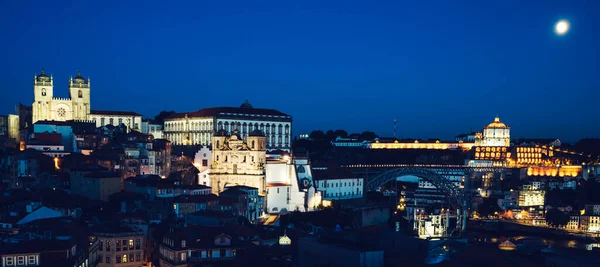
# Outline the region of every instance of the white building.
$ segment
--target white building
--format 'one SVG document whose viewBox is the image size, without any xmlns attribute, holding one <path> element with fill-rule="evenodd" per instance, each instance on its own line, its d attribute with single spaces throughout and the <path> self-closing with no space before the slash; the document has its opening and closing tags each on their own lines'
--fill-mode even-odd
<svg viewBox="0 0 600 267">
<path fill-rule="evenodd" d="M 43 68 L 42 73 L 34 77 L 34 101 L 32 104 L 32 123 L 42 120 L 53 120 L 57 121 L 76 120 L 87 120 L 90 112 L 90 79 L 84 79 L 78 71 L 77 77 L 69 79 L 69 98 L 59 98 L 54 96 L 54 90 L 53 77 L 45 75 Z"/>
<path fill-rule="evenodd" d="M 101 127 L 107 125 L 117 126 L 121 124 L 127 125 L 127 130 L 130 131 L 134 130 L 140 132 L 141 132 L 142 128 L 142 115 L 135 112 L 123 111 L 92 110 L 89 115 L 89 119 L 95 122 L 97 127 Z"/>
<path fill-rule="evenodd" d="M 312 184 L 312 180 L 308 159 L 302 158 L 295 160 L 286 155 L 280 158 L 268 158 L 266 166 L 267 196 L 266 204 L 268 213 L 283 213 L 293 211 L 300 211 L 302 212 L 314 210 L 321 202 L 320 195 L 315 193 L 315 189 Z"/>
<path fill-rule="evenodd" d="M 151 135 L 156 139 L 162 139 L 163 137 L 163 125 L 159 123 L 155 122 L 151 120 L 142 120 L 142 127 L 141 131 L 142 133 Z"/>
<path fill-rule="evenodd" d="M 316 190 L 321 192 L 323 200 L 359 199 L 363 197 L 364 183 L 364 178 L 358 176 L 343 168 L 330 166 L 332 167 L 313 167 L 311 171 L 314 179 Z"/>
<path fill-rule="evenodd" d="M 212 145 L 212 137 L 214 133 L 220 130 L 225 130 L 228 135 L 231 135 L 236 129 L 243 140 L 251 132 L 255 130 L 259 130 L 265 134 L 267 150 L 274 150 L 278 149 L 290 151 L 291 147 L 291 142 L 292 120 L 291 116 L 276 110 L 255 108 L 246 101 L 239 108 L 233 107 L 222 107 L 202 109 L 194 112 L 178 113 L 172 115 L 165 119 L 164 128 L 164 138 L 169 140 L 177 145 Z"/>
<path fill-rule="evenodd" d="M 194 162 L 194 166 L 198 169 L 199 173 L 198 174 L 198 178 L 199 184 L 203 185 L 210 186 L 210 168 L 212 164 L 212 152 L 208 146 L 203 146 L 195 155 Z"/>
<path fill-rule="evenodd" d="M 579 223 L 580 219 L 579 215 L 572 215 L 571 214 L 570 219 L 566 227 L 567 230 L 579 230 Z"/>
</svg>

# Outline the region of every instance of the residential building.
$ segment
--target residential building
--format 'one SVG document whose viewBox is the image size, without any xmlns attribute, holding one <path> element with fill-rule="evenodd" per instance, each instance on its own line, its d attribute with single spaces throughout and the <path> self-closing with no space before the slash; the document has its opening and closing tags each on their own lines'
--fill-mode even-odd
<svg viewBox="0 0 600 267">
<path fill-rule="evenodd" d="M 246 186 L 237 185 L 233 186 L 226 186 L 224 191 L 220 195 L 221 198 L 229 198 L 236 201 L 238 205 L 236 209 L 233 212 L 234 214 L 245 217 L 252 223 L 257 223 L 264 213 L 264 196 L 259 195 L 259 189 L 257 188 Z"/>
<path fill-rule="evenodd" d="M 576 214 L 572 214 L 571 216 L 570 214 L 570 219 L 566 226 L 566 229 L 569 230 L 579 230 L 580 226 L 580 215 Z"/>
<path fill-rule="evenodd" d="M 278 158 L 273 157 L 267 159 L 266 170 L 267 194 L 266 199 L 267 213 L 282 213 L 294 211 L 313 211 L 321 202 L 321 197 L 315 190 L 309 162 L 308 158 L 296 157 L 292 158 L 289 154 Z"/>
<path fill-rule="evenodd" d="M 160 123 L 152 120 L 142 120 L 142 125 L 141 132 L 145 134 L 152 135 L 154 139 L 162 139 L 163 137 L 163 124 Z"/>
<path fill-rule="evenodd" d="M 108 202 L 110 196 L 121 191 L 122 186 L 121 177 L 116 173 L 109 171 L 95 171 L 86 174 L 79 172 L 71 172 L 70 183 L 71 192 L 72 194 L 84 196 L 90 199 Z"/>
<path fill-rule="evenodd" d="M 86 79 L 79 74 L 74 78 L 69 78 L 69 86 L 70 98 L 60 98 L 54 97 L 54 91 L 53 77 L 45 75 L 43 68 L 41 74 L 34 77 L 34 101 L 32 105 L 32 123 L 42 120 L 54 120 L 58 121 L 77 120 L 87 120 L 90 113 L 90 78 Z"/>
<path fill-rule="evenodd" d="M 260 130 L 251 131 L 243 140 L 235 129 L 231 136 L 225 130 L 221 130 L 213 136 L 212 164 L 210 166 L 210 184 L 213 190 L 212 193 L 217 195 L 224 190 L 226 185 L 243 185 L 258 188 L 260 196 L 265 194 L 265 172 L 266 150 L 265 137 Z"/>
<path fill-rule="evenodd" d="M 202 146 L 195 155 L 194 160 L 194 166 L 199 170 L 198 176 L 198 180 L 199 184 L 203 185 L 210 186 L 210 170 L 212 163 L 212 153 L 211 149 L 207 146 Z"/>
<path fill-rule="evenodd" d="M 580 218 L 580 228 L 582 231 L 591 232 L 600 232 L 600 216 L 596 215 L 581 215 Z"/>
<path fill-rule="evenodd" d="M 122 226 L 105 226 L 94 230 L 92 237 L 98 240 L 99 244 L 99 259 L 98 267 L 110 267 L 115 266 L 140 267 L 145 266 L 144 243 L 144 233 L 140 231 L 136 231 L 128 227 Z"/>
<path fill-rule="evenodd" d="M 184 195 L 190 196 L 203 195 L 209 195 L 211 191 L 211 187 L 200 185 L 182 185 L 177 181 L 167 179 L 163 179 L 157 175 L 138 175 L 138 176 L 126 179 L 124 182 L 124 191 L 136 193 L 146 196 L 146 198 L 153 200 L 159 198 L 172 198 Z"/>
<path fill-rule="evenodd" d="M 177 145 L 212 145 L 212 135 L 220 130 L 224 130 L 227 135 L 232 135 L 237 130 L 240 139 L 245 139 L 252 131 L 259 130 L 265 134 L 266 149 L 270 150 L 281 149 L 289 152 L 291 148 L 292 124 L 292 117 L 289 115 L 276 110 L 255 108 L 246 101 L 239 108 L 233 107 L 222 107 L 202 109 L 194 112 L 178 113 L 172 115 L 165 119 L 164 128 L 164 137 Z"/>
</svg>

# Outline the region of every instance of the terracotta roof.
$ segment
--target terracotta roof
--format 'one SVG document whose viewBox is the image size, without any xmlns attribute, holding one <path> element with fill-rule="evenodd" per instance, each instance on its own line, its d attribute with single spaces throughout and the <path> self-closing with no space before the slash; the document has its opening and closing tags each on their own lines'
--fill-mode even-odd
<svg viewBox="0 0 600 267">
<path fill-rule="evenodd" d="M 166 118 L 166 120 L 172 119 L 185 118 L 186 114 L 189 117 L 215 117 L 218 115 L 222 115 L 245 114 L 254 115 L 277 116 L 282 116 L 289 117 L 289 115 L 276 110 L 271 109 L 249 108 L 227 107 L 217 107 L 213 108 L 207 108 L 192 112 L 178 113 L 173 114 Z"/>
<path fill-rule="evenodd" d="M 141 115 L 135 112 L 125 111 L 115 111 L 97 110 L 92 110 L 91 109 L 90 114 L 97 115 L 110 115 L 129 116 L 141 116 Z"/>
<path fill-rule="evenodd" d="M 286 186 L 291 186 L 291 184 L 287 183 L 269 183 L 268 182 L 267 187 L 271 187 Z"/>
</svg>

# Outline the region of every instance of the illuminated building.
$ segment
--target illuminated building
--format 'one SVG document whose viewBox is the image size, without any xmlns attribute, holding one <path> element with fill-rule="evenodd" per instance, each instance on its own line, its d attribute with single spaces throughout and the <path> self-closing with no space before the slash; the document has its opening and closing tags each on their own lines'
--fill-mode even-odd
<svg viewBox="0 0 600 267">
<path fill-rule="evenodd" d="M 509 127 L 500 121 L 499 117 L 496 117 L 493 122 L 484 127 L 483 134 L 476 134 L 475 141 L 476 145 L 480 146 L 505 147 L 510 146 L 510 127 Z"/>
<path fill-rule="evenodd" d="M 70 98 L 62 98 L 54 97 L 54 88 L 53 77 L 45 75 L 43 68 L 42 73 L 34 77 L 34 101 L 32 105 L 32 123 L 42 120 L 53 120 L 57 121 L 76 120 L 87 120 L 90 113 L 90 79 L 83 78 L 80 73 L 74 78 L 69 78 L 69 86 Z"/>
<path fill-rule="evenodd" d="M 275 158 L 267 159 L 266 170 L 267 194 L 267 213 L 282 213 L 294 211 L 313 211 L 321 202 L 320 194 L 317 193 L 313 184 L 311 169 L 307 158 L 297 158 L 293 159 L 287 155 L 282 158 Z"/>
<path fill-rule="evenodd" d="M 519 197 L 518 204 L 521 207 L 525 207 L 544 206 L 544 203 L 545 191 L 537 189 L 531 185 L 524 185 L 522 189 L 519 193 Z"/>
<path fill-rule="evenodd" d="M 582 166 L 536 166 L 532 167 L 527 167 L 527 176 L 537 176 L 566 177 L 564 176 L 576 177 L 581 174 Z"/>
<path fill-rule="evenodd" d="M 321 192 L 323 200 L 361 199 L 363 195 L 364 183 L 364 179 L 358 175 L 354 174 L 347 169 L 334 166 L 329 166 L 327 167 L 313 167 L 311 171 L 312 173 L 316 190 Z"/>
<path fill-rule="evenodd" d="M 143 267 L 145 262 L 144 248 L 145 242 L 144 237 L 144 233 L 133 230 L 127 227 L 104 227 L 106 228 L 96 230 L 93 234 L 93 237 L 97 238 L 99 242 L 99 247 L 98 251 L 99 255 L 99 260 L 98 267 L 126 266 L 131 267 Z"/>
<path fill-rule="evenodd" d="M 212 154 L 212 163 L 209 170 L 210 174 L 210 184 L 212 188 L 212 193 L 217 194 L 224 190 L 225 186 L 242 185 L 259 188 L 259 195 L 264 195 L 266 190 L 265 177 L 266 148 L 265 137 L 260 130 L 255 130 L 251 132 L 243 139 L 238 135 L 237 129 L 231 136 L 224 130 L 219 130 L 212 138 L 213 147 Z"/>
<path fill-rule="evenodd" d="M 292 116 L 273 109 L 266 109 L 254 108 L 247 101 L 239 107 L 227 107 L 207 108 L 192 112 L 174 114 L 165 119 L 164 126 L 164 137 L 177 145 L 211 145 L 213 134 L 217 131 L 223 130 L 230 135 L 236 130 L 240 138 L 246 138 L 252 131 L 259 130 L 264 133 L 266 142 L 266 148 L 270 150 L 280 149 L 281 150 L 290 151 L 291 147 L 291 138 Z"/>
<path fill-rule="evenodd" d="M 92 110 L 89 115 L 89 119 L 96 123 L 96 127 L 100 127 L 108 125 L 117 126 L 124 124 L 127 128 L 128 131 L 133 131 L 131 130 L 142 132 L 142 115 L 135 112 L 127 111 L 116 111 L 96 110 Z"/>
<path fill-rule="evenodd" d="M 415 140 L 413 141 L 402 141 L 396 140 L 392 142 L 381 142 L 376 139 L 374 143 L 368 144 L 368 143 L 363 145 L 369 147 L 372 149 L 433 149 L 438 150 L 457 149 L 461 149 L 465 151 L 471 150 L 474 144 L 474 143 L 465 142 L 461 141 L 453 142 L 441 142 L 440 140 L 424 141 Z M 361 146 L 357 144 L 356 146 Z"/>
<path fill-rule="evenodd" d="M 600 232 L 600 216 L 596 215 L 581 215 L 580 218 L 580 226 L 582 231 L 591 232 Z"/>
</svg>

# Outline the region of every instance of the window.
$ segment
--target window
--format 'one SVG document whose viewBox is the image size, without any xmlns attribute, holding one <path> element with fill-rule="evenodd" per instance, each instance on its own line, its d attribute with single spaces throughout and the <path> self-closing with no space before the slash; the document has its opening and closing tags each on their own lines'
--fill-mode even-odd
<svg viewBox="0 0 600 267">
<path fill-rule="evenodd" d="M 202 162 L 202 166 L 207 167 L 208 165 L 208 160 L 207 159 L 203 159 Z"/>
<path fill-rule="evenodd" d="M 134 249 L 134 241 L 135 240 L 131 239 L 129 241 L 129 249 L 132 250 Z"/>
<path fill-rule="evenodd" d="M 44 88 L 41 89 L 41 94 L 42 96 L 46 96 L 46 89 Z"/>
<path fill-rule="evenodd" d="M 24 265 L 25 263 L 25 256 L 18 256 L 17 259 L 18 259 L 17 261 L 17 265 Z"/>
<path fill-rule="evenodd" d="M 127 263 L 128 262 L 128 258 L 127 254 L 124 254 L 122 257 L 122 263 Z"/>
<path fill-rule="evenodd" d="M 82 96 L 82 92 L 80 89 L 78 92 L 78 97 L 80 98 L 84 97 Z"/>
<path fill-rule="evenodd" d="M 122 240 L 122 245 L 123 251 L 127 251 L 128 249 L 128 244 L 127 240 Z"/>
<path fill-rule="evenodd" d="M 120 118 L 119 117 L 118 122 L 119 125 L 122 124 L 122 118 Z"/>
<path fill-rule="evenodd" d="M 136 239 L 135 241 L 136 245 L 135 244 L 135 249 L 139 250 L 141 247 L 141 241 L 140 239 Z"/>
<path fill-rule="evenodd" d="M 207 251 L 203 250 L 201 252 L 201 258 L 207 258 Z"/>
<path fill-rule="evenodd" d="M 134 262 L 134 253 L 130 253 L 129 256 L 129 262 Z"/>
<path fill-rule="evenodd" d="M 185 262 L 186 260 L 186 253 L 184 252 L 182 253 L 180 253 L 180 261 Z"/>
<path fill-rule="evenodd" d="M 99 242 L 99 251 L 103 251 L 103 243 L 104 243 L 101 239 Z"/>
<path fill-rule="evenodd" d="M 135 257 L 136 262 L 142 261 L 141 260 L 141 254 L 140 253 L 136 253 L 136 259 Z"/>
<path fill-rule="evenodd" d="M 255 143 L 254 139 L 251 143 L 251 148 L 254 149 L 255 149 Z"/>
<path fill-rule="evenodd" d="M 233 164 L 233 174 L 237 174 L 237 164 Z"/>
<path fill-rule="evenodd" d="M 110 251 L 111 249 L 111 242 L 112 241 L 108 240 L 106 242 L 106 251 Z"/>
<path fill-rule="evenodd" d="M 121 244 L 120 240 L 116 240 L 115 243 L 116 241 L 116 251 L 121 251 Z"/>
<path fill-rule="evenodd" d="M 116 258 L 115 263 L 121 263 L 122 261 L 122 256 L 120 255 L 118 255 L 114 258 Z"/>
<path fill-rule="evenodd" d="M 6 257 L 6 265 L 9 266 L 13 265 L 14 264 L 13 259 L 13 257 Z"/>
<path fill-rule="evenodd" d="M 36 264 L 36 257 L 32 255 L 28 256 L 28 263 L 29 265 L 33 265 Z"/>
<path fill-rule="evenodd" d="M 219 258 L 220 256 L 220 250 L 212 250 L 212 258 Z"/>
<path fill-rule="evenodd" d="M 109 119 L 109 124 L 112 125 L 114 125 L 114 119 L 112 118 Z"/>
<path fill-rule="evenodd" d="M 108 254 L 106 257 L 106 263 L 111 263 L 111 258 Z"/>
</svg>

